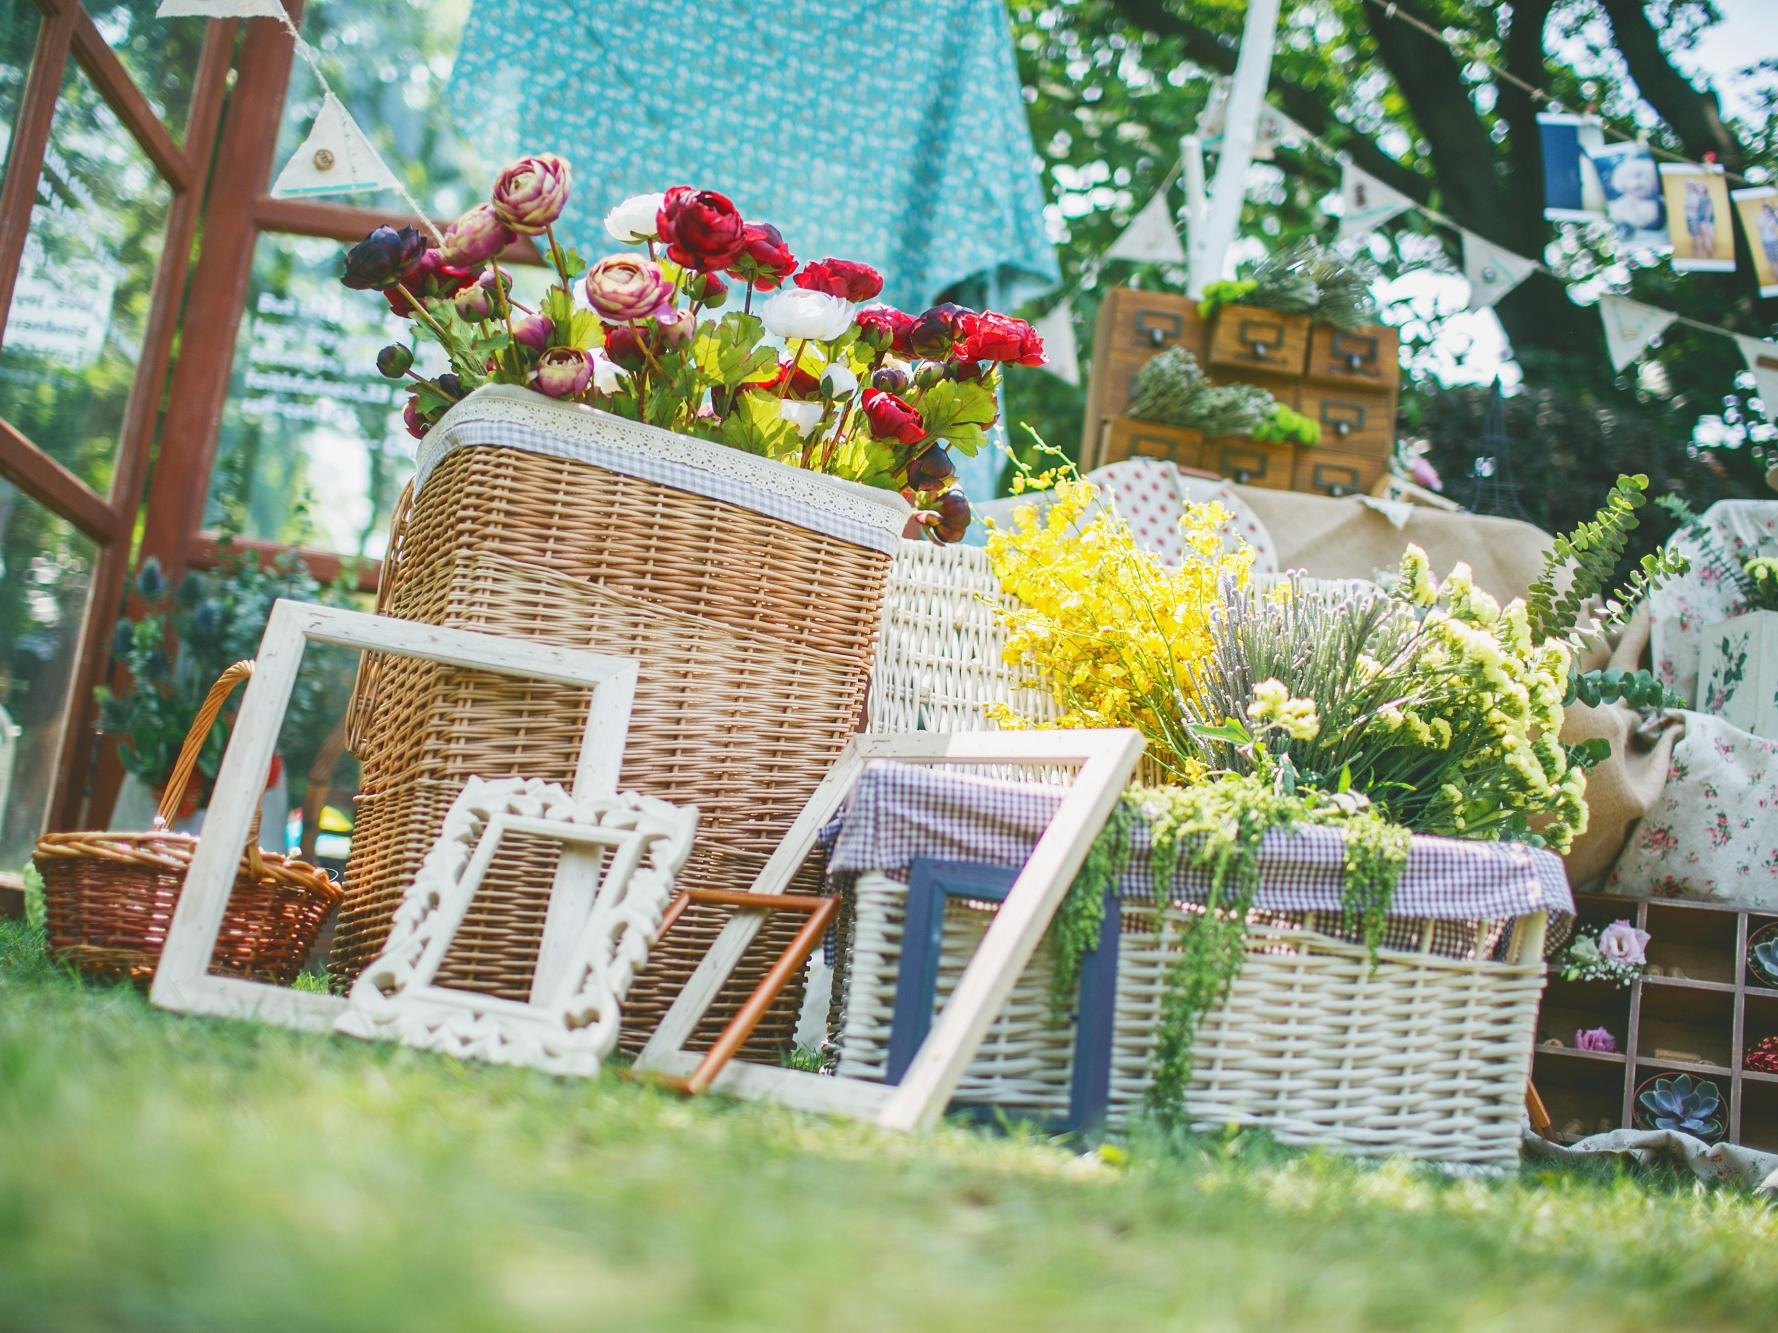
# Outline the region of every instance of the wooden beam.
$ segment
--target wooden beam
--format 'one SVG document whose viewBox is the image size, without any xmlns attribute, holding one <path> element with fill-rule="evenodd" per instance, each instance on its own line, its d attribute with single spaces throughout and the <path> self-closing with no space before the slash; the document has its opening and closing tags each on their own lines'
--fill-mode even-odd
<svg viewBox="0 0 1778 1333">
<path fill-rule="evenodd" d="M 234 549 L 255 552 L 264 563 L 291 550 L 303 560 L 318 581 L 328 583 L 335 581 L 351 559 L 336 552 L 312 547 L 295 547 L 275 541 L 238 537 L 230 540 Z M 213 569 L 219 563 L 223 545 L 214 533 L 206 532 L 199 535 L 191 547 L 188 568 Z M 375 593 L 380 579 L 381 561 L 367 559 L 358 562 L 356 585 L 360 592 Z"/>
<path fill-rule="evenodd" d="M 123 520 L 113 506 L 63 465 L 39 449 L 11 423 L 0 418 L 0 473 L 33 499 L 72 522 L 80 531 L 100 543 L 112 540 L 119 532 Z"/>
<path fill-rule="evenodd" d="M 112 489 L 112 506 L 130 521 L 102 551 L 93 579 L 73 690 L 68 707 L 49 808 L 50 828 L 105 827 L 124 775 L 114 737 L 102 744 L 96 734 L 97 710 L 94 690 L 109 674 L 113 629 L 129 572 L 133 523 L 148 479 L 150 454 L 161 409 L 172 344 L 176 334 L 196 230 L 202 210 L 202 186 L 220 122 L 238 25 L 229 20 L 209 22 L 193 88 L 185 135 L 185 150 L 194 166 L 170 206 L 135 378 L 118 447 L 118 462 Z"/>
<path fill-rule="evenodd" d="M 334 239 L 349 244 L 358 242 L 377 226 L 388 224 L 394 215 L 390 210 L 308 200 L 261 195 L 254 204 L 254 219 L 261 230 Z M 507 246 L 499 256 L 501 262 L 539 266 L 547 262 L 532 239 L 520 237 Z M 433 219 L 433 224 L 441 230 L 449 223 L 450 219 Z"/>
<path fill-rule="evenodd" d="M 189 148 L 180 147 L 81 5 L 66 6 L 73 19 L 72 46 L 75 59 L 161 175 L 179 192 L 190 188 L 207 163 L 207 157 L 198 162 Z"/>
<path fill-rule="evenodd" d="M 0 185 L 0 348 L 4 341 L 5 322 L 11 306 L 35 200 L 40 173 L 59 93 L 77 7 L 70 4 L 54 14 L 47 14 L 40 26 L 29 72 L 14 122 L 3 185 Z"/>
</svg>

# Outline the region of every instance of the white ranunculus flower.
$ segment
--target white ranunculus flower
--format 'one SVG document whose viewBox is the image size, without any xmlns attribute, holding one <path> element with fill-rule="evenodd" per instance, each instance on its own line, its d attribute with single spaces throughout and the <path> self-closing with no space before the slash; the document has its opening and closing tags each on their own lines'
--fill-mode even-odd
<svg viewBox="0 0 1778 1333">
<path fill-rule="evenodd" d="M 616 392 L 621 386 L 624 376 L 623 370 L 600 348 L 591 350 L 592 372 L 592 385 L 598 392 L 608 394 Z"/>
<path fill-rule="evenodd" d="M 829 397 L 837 399 L 848 397 L 858 389 L 859 382 L 856 375 L 849 366 L 841 362 L 834 362 L 827 366 L 822 375 L 823 389 Z"/>
<path fill-rule="evenodd" d="M 781 418 L 792 423 L 801 435 L 806 437 L 814 430 L 821 420 L 824 410 L 820 403 L 791 400 L 784 400 L 780 402 L 779 414 Z"/>
<path fill-rule="evenodd" d="M 766 301 L 760 311 L 764 323 L 772 333 L 786 340 L 803 339 L 826 341 L 837 337 L 852 325 L 854 317 L 853 304 L 843 298 L 826 293 L 797 287 L 786 287 Z"/>
<path fill-rule="evenodd" d="M 657 213 L 664 199 L 664 193 L 631 195 L 605 215 L 604 224 L 609 234 L 620 243 L 635 244 L 658 239 L 657 230 Z"/>
</svg>

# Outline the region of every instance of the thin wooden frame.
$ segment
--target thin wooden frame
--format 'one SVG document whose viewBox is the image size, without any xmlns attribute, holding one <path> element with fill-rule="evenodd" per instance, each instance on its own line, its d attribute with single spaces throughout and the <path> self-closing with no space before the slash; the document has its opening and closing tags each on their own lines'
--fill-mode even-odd
<svg viewBox="0 0 1778 1333">
<path fill-rule="evenodd" d="M 734 1062 L 714 1081 L 715 1090 L 776 1101 L 798 1109 L 845 1114 L 894 1130 L 922 1130 L 936 1123 L 1016 981 L 1033 955 L 1050 920 L 1137 765 L 1144 743 L 1137 731 L 1122 729 L 861 735 L 849 742 L 751 888 L 755 894 L 781 894 L 812 849 L 821 829 L 839 809 L 867 763 L 881 758 L 919 764 L 951 763 L 1050 767 L 1079 764 L 1074 782 L 1024 866 L 949 1000 L 898 1085 Z M 648 1042 L 636 1065 L 642 1071 L 677 1076 L 695 1070 L 701 1059 L 683 1048 L 761 927 L 761 914 L 731 918 Z"/>
<path fill-rule="evenodd" d="M 217 778 L 213 803 L 181 891 L 150 995 L 156 1006 L 185 1012 L 270 1021 L 305 1030 L 328 1031 L 345 1001 L 337 997 L 209 974 L 208 967 L 254 814 L 306 645 L 313 642 L 438 662 L 594 691 L 572 789 L 576 796 L 615 793 L 638 671 L 635 660 L 335 608 L 280 599 L 274 604 Z M 563 854 L 546 918 L 538 976 L 546 977 L 544 959 L 557 957 L 589 911 L 591 885 L 577 856 Z"/>
<path fill-rule="evenodd" d="M 472 779 L 458 796 L 404 900 L 383 951 L 357 978 L 333 1027 L 342 1034 L 565 1075 L 595 1076 L 618 1042 L 622 1003 L 651 946 L 664 929 L 663 917 L 696 832 L 698 811 L 634 793 L 581 797 L 540 779 Z M 514 833 L 546 838 L 589 856 L 594 885 L 579 919 L 569 922 L 556 956 L 540 953 L 531 997 L 523 1002 L 436 985 L 435 978 L 505 837 Z"/>
</svg>

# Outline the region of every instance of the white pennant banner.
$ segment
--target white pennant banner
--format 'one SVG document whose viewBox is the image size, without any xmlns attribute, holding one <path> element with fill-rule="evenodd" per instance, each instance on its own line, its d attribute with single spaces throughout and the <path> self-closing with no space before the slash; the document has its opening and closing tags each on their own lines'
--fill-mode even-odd
<svg viewBox="0 0 1778 1333">
<path fill-rule="evenodd" d="M 1469 307 L 1478 311 L 1491 307 L 1513 290 L 1536 269 L 1535 261 L 1502 248 L 1466 230 L 1461 233 L 1464 273 L 1471 287 Z"/>
<path fill-rule="evenodd" d="M 1312 137 L 1285 114 L 1268 104 L 1261 108 L 1256 126 L 1252 155 L 1254 161 L 1271 161 L 1278 146 L 1293 141 L 1303 141 Z M 1213 89 L 1194 131 L 1207 148 L 1217 147 L 1226 131 L 1227 82 L 1219 80 Z"/>
<path fill-rule="evenodd" d="M 1185 265 L 1186 255 L 1180 239 L 1174 214 L 1167 197 L 1167 189 L 1159 189 L 1106 253 L 1106 258 Z"/>
<path fill-rule="evenodd" d="M 308 136 L 282 170 L 272 188 L 273 196 L 302 196 L 401 188 L 400 183 L 338 99 L 328 90 Z"/>
<path fill-rule="evenodd" d="M 1756 393 L 1761 400 L 1768 419 L 1778 422 L 1778 343 L 1745 335 L 1734 335 L 1756 384 Z"/>
<path fill-rule="evenodd" d="M 1042 368 L 1073 386 L 1079 386 L 1079 353 L 1074 330 L 1071 309 L 1068 301 L 1064 300 L 1032 324 L 1033 329 L 1043 340 L 1047 361 Z"/>
<path fill-rule="evenodd" d="M 1639 357 L 1645 348 L 1675 321 L 1675 314 L 1621 296 L 1605 295 L 1600 299 L 1599 306 L 1610 359 L 1614 369 L 1620 371 Z"/>
<path fill-rule="evenodd" d="M 1399 214 L 1415 206 L 1414 201 L 1346 160 L 1342 162 L 1342 213 L 1339 221 L 1338 238 L 1345 239 L 1373 232 Z"/>
<path fill-rule="evenodd" d="M 229 18 L 267 17 L 284 20 L 285 12 L 277 0 L 163 0 L 156 12 L 156 18 L 186 17 Z"/>
</svg>

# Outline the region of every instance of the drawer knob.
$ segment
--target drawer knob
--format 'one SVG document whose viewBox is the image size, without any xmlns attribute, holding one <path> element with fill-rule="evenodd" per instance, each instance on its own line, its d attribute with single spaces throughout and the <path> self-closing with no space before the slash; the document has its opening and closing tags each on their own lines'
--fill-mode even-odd
<svg viewBox="0 0 1778 1333">
<path fill-rule="evenodd" d="M 1335 432 L 1337 436 L 1343 438 L 1349 435 L 1351 430 L 1351 422 L 1342 420 L 1335 423 Z"/>
<path fill-rule="evenodd" d="M 1238 484 L 1246 484 L 1252 479 L 1253 473 L 1249 470 L 1245 468 L 1239 468 L 1235 470 L 1234 479 Z"/>
<path fill-rule="evenodd" d="M 1156 326 L 1152 326 L 1145 330 L 1151 344 L 1156 347 L 1160 347 L 1165 341 L 1165 335 L 1160 327 Z"/>
<path fill-rule="evenodd" d="M 1352 489 L 1342 483 L 1334 483 L 1328 489 L 1330 496 L 1334 498 L 1343 498 L 1353 493 Z"/>
<path fill-rule="evenodd" d="M 1347 364 L 1350 371 L 1355 372 L 1359 370 L 1363 358 L 1357 353 L 1349 353 L 1346 358 Z"/>
</svg>

